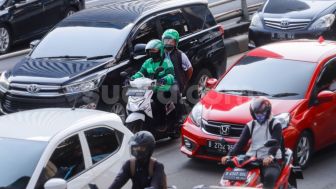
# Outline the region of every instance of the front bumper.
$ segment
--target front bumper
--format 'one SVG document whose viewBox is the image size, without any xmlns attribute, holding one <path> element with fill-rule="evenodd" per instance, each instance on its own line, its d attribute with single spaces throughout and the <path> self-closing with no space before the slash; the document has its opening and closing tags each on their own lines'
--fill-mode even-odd
<svg viewBox="0 0 336 189">
<path fill-rule="evenodd" d="M 334 29 L 314 31 L 310 30 L 288 30 L 288 31 L 269 28 L 266 27 L 262 28 L 250 27 L 249 30 L 249 47 L 252 48 L 264 45 L 270 43 L 284 40 L 301 39 L 318 39 L 318 37 L 322 36 L 326 39 L 329 40 L 334 40 L 334 39 L 336 35 Z M 280 33 L 294 35 L 294 38 L 281 39 L 281 40 L 277 39 L 276 40 L 274 34 L 278 34 Z"/>
</svg>

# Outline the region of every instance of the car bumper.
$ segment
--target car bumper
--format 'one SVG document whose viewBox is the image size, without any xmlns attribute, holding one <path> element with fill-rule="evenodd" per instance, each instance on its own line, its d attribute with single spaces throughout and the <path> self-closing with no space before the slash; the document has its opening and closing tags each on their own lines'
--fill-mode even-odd
<svg viewBox="0 0 336 189">
<path fill-rule="evenodd" d="M 288 31 L 265 28 L 259 29 L 261 28 L 251 27 L 249 29 L 249 47 L 252 48 L 264 45 L 270 43 L 284 40 L 301 39 L 318 39 L 318 37 L 322 36 L 326 39 L 331 39 L 335 38 L 336 34 L 335 34 L 333 29 L 325 30 L 312 31 L 308 30 L 299 30 L 301 31 L 290 30 Z M 279 34 L 281 33 L 286 34 L 290 34 L 291 36 L 290 38 L 278 39 L 276 39 L 275 34 Z"/>
</svg>

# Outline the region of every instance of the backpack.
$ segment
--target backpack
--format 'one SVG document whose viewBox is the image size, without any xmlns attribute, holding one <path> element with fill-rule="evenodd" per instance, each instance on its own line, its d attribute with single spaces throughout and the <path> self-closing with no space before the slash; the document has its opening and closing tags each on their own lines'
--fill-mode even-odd
<svg viewBox="0 0 336 189">
<path fill-rule="evenodd" d="M 280 149 L 282 157 L 282 160 L 286 159 L 285 158 L 286 149 L 285 148 L 284 139 L 283 135 L 281 136 Z M 272 118 L 270 122 L 269 121 L 269 126 L 268 126 L 270 134 L 272 135 L 274 130 L 274 126 L 273 125 L 275 118 Z M 252 122 L 251 132 L 251 136 L 252 136 L 255 125 L 255 121 Z"/>
<path fill-rule="evenodd" d="M 148 171 L 150 179 L 151 178 L 153 177 L 154 169 L 154 167 L 156 160 L 157 159 L 151 158 L 149 164 Z M 136 159 L 134 158 L 133 157 L 130 161 L 130 165 L 131 177 L 134 177 L 135 173 L 136 165 Z M 167 189 L 167 178 L 165 174 L 164 177 L 164 178 L 162 186 L 163 186 L 163 189 Z"/>
</svg>

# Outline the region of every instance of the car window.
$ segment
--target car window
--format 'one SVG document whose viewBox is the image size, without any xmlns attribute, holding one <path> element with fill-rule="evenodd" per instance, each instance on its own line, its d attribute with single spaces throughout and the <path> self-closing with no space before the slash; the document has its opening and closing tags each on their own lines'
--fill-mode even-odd
<svg viewBox="0 0 336 189">
<path fill-rule="evenodd" d="M 115 131 L 112 130 L 104 127 L 100 127 L 94 129 L 88 130 L 84 132 L 89 146 L 90 151 L 93 164 L 95 164 L 99 162 L 108 156 L 112 154 L 117 151 L 120 145 L 120 143 L 115 132 Z"/>
<path fill-rule="evenodd" d="M 324 90 L 336 91 L 336 61 L 332 61 L 334 62 L 330 62 L 323 70 L 316 85 L 316 90 L 315 88 L 316 93 L 314 94 L 316 94 Z"/>
<path fill-rule="evenodd" d="M 151 20 L 141 25 L 132 41 L 133 46 L 140 43 L 148 43 L 150 40 L 155 39 L 160 39 L 160 38 L 157 31 L 156 25 L 154 20 Z"/>
<path fill-rule="evenodd" d="M 65 180 L 69 180 L 77 175 L 85 169 L 83 153 L 78 134 L 73 136 L 68 138 L 58 145 L 54 152 L 52 153 L 51 157 L 45 166 L 42 172 L 36 185 L 36 188 L 42 189 L 45 182 L 52 178 L 61 178 Z"/>
<path fill-rule="evenodd" d="M 190 33 L 189 28 L 185 19 L 181 12 L 177 11 L 178 12 L 172 12 L 164 15 L 159 18 L 159 22 L 161 26 L 163 32 L 167 29 L 174 29 L 178 31 L 181 37 Z"/>
<path fill-rule="evenodd" d="M 193 5 L 195 6 L 191 6 L 184 8 L 183 9 L 184 14 L 188 22 L 192 33 L 200 31 L 200 30 L 208 28 L 212 26 L 216 25 L 216 23 L 211 13 L 208 8 L 204 5 Z"/>
<path fill-rule="evenodd" d="M 203 29 L 204 29 L 215 26 L 217 24 L 214 17 L 208 8 L 206 8 L 206 19 L 205 24 Z"/>
</svg>

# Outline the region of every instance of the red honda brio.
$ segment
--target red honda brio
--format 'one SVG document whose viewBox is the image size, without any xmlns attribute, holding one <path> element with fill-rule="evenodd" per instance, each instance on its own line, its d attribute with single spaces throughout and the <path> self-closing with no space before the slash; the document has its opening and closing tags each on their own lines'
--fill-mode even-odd
<svg viewBox="0 0 336 189">
<path fill-rule="evenodd" d="M 320 40 L 300 40 L 275 43 L 260 47 L 249 52 L 245 55 L 230 69 L 224 75 L 219 81 L 215 79 L 208 79 L 207 85 L 210 89 L 202 99 L 194 107 L 182 127 L 182 142 L 181 151 L 189 157 L 213 160 L 217 161 L 230 150 L 237 141 L 246 123 L 252 120 L 249 109 L 250 101 L 257 96 L 264 96 L 270 99 L 272 106 L 272 114 L 281 120 L 285 141 L 285 145 L 293 150 L 296 162 L 303 167 L 307 166 L 313 152 L 333 143 L 336 142 L 336 102 L 334 90 L 336 90 L 336 42 Z"/>
</svg>

